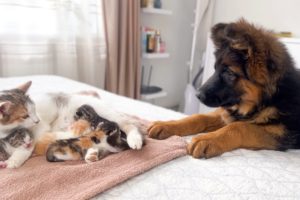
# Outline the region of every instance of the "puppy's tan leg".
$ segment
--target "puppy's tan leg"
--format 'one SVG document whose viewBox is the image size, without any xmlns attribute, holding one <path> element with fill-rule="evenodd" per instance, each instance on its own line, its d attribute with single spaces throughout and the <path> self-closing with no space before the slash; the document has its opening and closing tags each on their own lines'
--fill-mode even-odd
<svg viewBox="0 0 300 200">
<path fill-rule="evenodd" d="M 179 120 L 169 121 L 158 121 L 153 123 L 148 129 L 148 131 L 149 137 L 159 139 L 164 139 L 173 135 L 183 136 L 195 134 L 201 132 L 213 131 L 218 129 L 224 126 L 225 124 L 221 116 L 221 112 L 220 110 L 216 110 L 215 112 L 208 114 L 205 115 L 199 114 L 192 115 L 183 119 Z"/>
<path fill-rule="evenodd" d="M 191 142 L 188 146 L 188 153 L 196 158 L 210 158 L 235 149 L 239 148 L 243 148 L 256 150 L 261 149 L 276 149 L 278 144 L 276 138 L 280 137 L 284 132 L 284 128 L 279 125 L 271 126 L 273 125 L 264 126 L 260 126 L 253 124 L 242 122 L 234 122 L 216 131 L 205 134 L 201 134 L 193 138 Z"/>
</svg>

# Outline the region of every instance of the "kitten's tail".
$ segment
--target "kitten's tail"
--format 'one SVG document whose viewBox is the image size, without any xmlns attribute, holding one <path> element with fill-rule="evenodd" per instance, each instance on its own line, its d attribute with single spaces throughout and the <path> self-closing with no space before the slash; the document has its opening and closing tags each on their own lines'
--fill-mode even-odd
<svg viewBox="0 0 300 200">
<path fill-rule="evenodd" d="M 46 134 L 36 142 L 34 152 L 35 155 L 45 155 L 50 144 L 54 142 L 55 140 L 56 142 L 56 139 L 55 134 L 49 133 L 47 134 Z"/>
</svg>

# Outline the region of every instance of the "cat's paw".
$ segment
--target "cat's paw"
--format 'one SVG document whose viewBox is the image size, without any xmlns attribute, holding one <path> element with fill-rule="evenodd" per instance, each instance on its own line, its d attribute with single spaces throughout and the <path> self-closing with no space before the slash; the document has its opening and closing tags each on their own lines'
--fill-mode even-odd
<svg viewBox="0 0 300 200">
<path fill-rule="evenodd" d="M 131 131 L 127 136 L 127 140 L 128 146 L 132 149 L 136 149 L 138 150 L 142 148 L 143 142 L 143 138 L 141 134 L 137 131 Z"/>
<path fill-rule="evenodd" d="M 85 161 L 88 163 L 95 162 L 99 160 L 98 155 L 98 151 L 93 149 L 89 149 L 85 157 Z"/>
<path fill-rule="evenodd" d="M 15 160 L 9 160 L 5 161 L 5 162 L 7 166 L 5 167 L 8 168 L 12 169 L 20 167 L 20 166 L 23 164 Z"/>
<path fill-rule="evenodd" d="M 0 169 L 8 167 L 7 166 L 7 165 L 5 161 L 0 161 Z"/>
<path fill-rule="evenodd" d="M 98 161 L 98 156 L 96 155 L 89 155 L 85 157 L 85 161 L 88 163 L 94 162 Z"/>
</svg>

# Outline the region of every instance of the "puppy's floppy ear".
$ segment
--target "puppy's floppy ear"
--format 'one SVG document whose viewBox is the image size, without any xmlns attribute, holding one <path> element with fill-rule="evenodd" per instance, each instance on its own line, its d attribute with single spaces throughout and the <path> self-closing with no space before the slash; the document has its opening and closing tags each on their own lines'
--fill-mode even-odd
<svg viewBox="0 0 300 200">
<path fill-rule="evenodd" d="M 253 54 L 252 53 L 251 38 L 249 34 L 244 30 L 239 28 L 238 24 L 234 23 L 231 23 L 233 24 L 229 24 L 224 30 L 224 33 L 227 40 L 228 40 L 228 44 L 229 44 L 231 48 L 239 51 L 245 55 L 245 57 L 249 57 Z"/>
<path fill-rule="evenodd" d="M 211 28 L 211 37 L 216 47 L 217 48 L 221 48 L 224 44 L 228 43 L 227 42 L 225 35 L 225 31 L 224 33 L 225 28 L 229 25 L 225 23 L 219 23 L 215 25 Z"/>
<path fill-rule="evenodd" d="M 17 89 L 21 90 L 22 92 L 26 93 L 30 87 L 32 83 L 32 81 L 29 81 L 17 87 Z"/>
</svg>

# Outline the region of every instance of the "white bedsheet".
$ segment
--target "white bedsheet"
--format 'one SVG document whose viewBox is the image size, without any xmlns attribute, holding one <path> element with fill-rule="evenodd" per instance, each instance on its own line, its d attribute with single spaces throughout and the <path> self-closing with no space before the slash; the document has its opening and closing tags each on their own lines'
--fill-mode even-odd
<svg viewBox="0 0 300 200">
<path fill-rule="evenodd" d="M 201 159 L 194 159 L 188 156 L 177 159 L 155 168 L 143 174 L 133 178 L 99 195 L 96 199 L 160 199 L 222 199 L 226 200 L 241 199 L 253 199 L 257 200 L 264 199 L 300 199 L 300 150 L 293 150 L 286 152 L 237 150 L 209 160 Z M 33 84 L 30 90 L 30 94 L 45 92 L 63 91 L 68 92 L 75 92 L 88 89 L 97 90 L 94 87 L 67 79 L 55 76 L 29 76 L 31 77 L 8 78 L 0 78 L 0 89 L 8 89 L 18 85 L 28 80 L 32 80 Z M 111 105 L 122 111 L 142 117 L 151 120 L 159 120 L 178 119 L 185 116 L 182 114 L 146 103 L 132 100 L 125 97 L 121 97 L 98 89 L 101 98 L 111 103 Z"/>
</svg>

